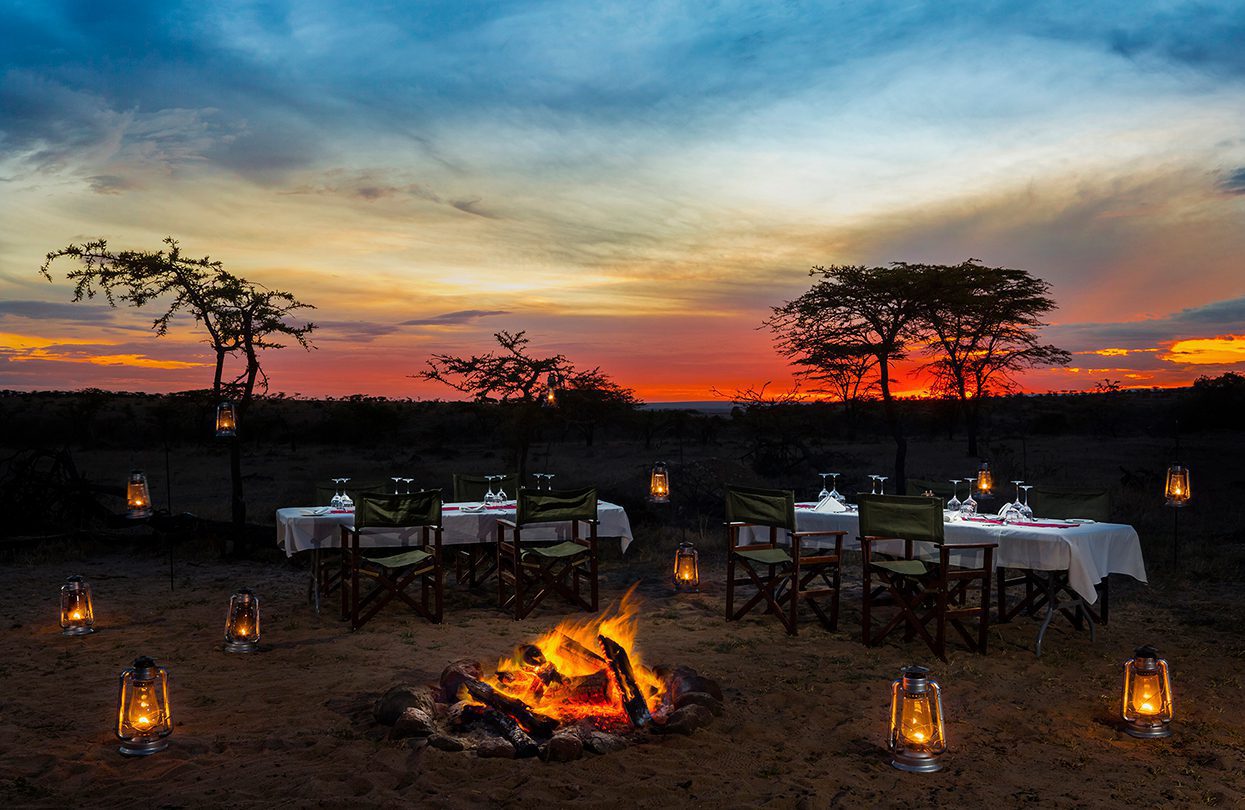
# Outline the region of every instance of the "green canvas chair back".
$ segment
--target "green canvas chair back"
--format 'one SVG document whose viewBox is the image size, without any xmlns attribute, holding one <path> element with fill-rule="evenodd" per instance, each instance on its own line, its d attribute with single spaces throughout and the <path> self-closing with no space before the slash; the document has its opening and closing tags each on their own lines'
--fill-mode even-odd
<svg viewBox="0 0 1245 810">
<path fill-rule="evenodd" d="M 919 495 L 929 490 L 944 501 L 951 499 L 953 492 L 953 488 L 949 480 L 940 482 L 933 480 L 914 478 L 907 478 L 907 490 L 910 494 Z"/>
<path fill-rule="evenodd" d="M 483 501 L 491 483 L 483 476 L 454 473 L 453 478 L 453 496 L 455 502 L 470 502 Z M 500 480 L 501 488 L 507 493 L 508 497 L 515 497 L 519 488 L 517 474 L 511 473 Z M 492 486 L 495 492 L 499 482 L 494 480 Z"/>
<path fill-rule="evenodd" d="M 790 531 L 795 531 L 795 500 L 793 491 L 736 486 L 727 486 L 725 500 L 726 521 L 776 527 Z"/>
<path fill-rule="evenodd" d="M 860 535 L 893 538 L 942 544 L 944 539 L 943 511 L 939 499 L 919 496 L 875 495 L 861 495 L 858 501 Z"/>
<path fill-rule="evenodd" d="M 597 520 L 598 497 L 596 488 L 586 488 L 570 490 L 539 490 L 523 488 L 518 491 L 516 525 L 581 520 Z"/>
<path fill-rule="evenodd" d="M 359 529 L 408 527 L 441 525 L 442 500 L 440 490 L 426 490 L 408 495 L 361 494 L 355 505 L 355 527 Z"/>
<path fill-rule="evenodd" d="M 1058 519 L 1081 518 L 1102 522 L 1109 522 L 1111 510 L 1110 495 L 1107 490 L 1084 489 L 1042 486 L 1034 486 L 1030 493 L 1030 505 L 1037 518 L 1054 518 Z"/>
</svg>

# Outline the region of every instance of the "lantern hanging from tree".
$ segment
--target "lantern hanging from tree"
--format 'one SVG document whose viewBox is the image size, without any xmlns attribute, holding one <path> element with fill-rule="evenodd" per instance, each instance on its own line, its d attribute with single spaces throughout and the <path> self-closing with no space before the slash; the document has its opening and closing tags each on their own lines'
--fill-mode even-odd
<svg viewBox="0 0 1245 810">
<path fill-rule="evenodd" d="M 691 542 L 681 542 L 676 550 L 673 573 L 675 589 L 679 591 L 698 591 L 699 580 L 698 565 L 698 553 Z"/>
<path fill-rule="evenodd" d="M 542 398 L 542 404 L 547 407 L 553 408 L 558 406 L 559 386 L 559 380 L 556 372 L 550 372 L 547 378 L 545 391 Z"/>
<path fill-rule="evenodd" d="M 142 656 L 120 675 L 117 705 L 117 724 L 116 733 L 121 742 L 120 753 L 127 756 L 145 756 L 164 750 L 168 745 L 167 737 L 173 732 L 168 694 L 168 672 L 146 656 Z"/>
<path fill-rule="evenodd" d="M 225 651 L 233 653 L 248 653 L 257 651 L 260 638 L 260 611 L 258 598 L 251 590 L 244 588 L 231 595 L 225 626 Z"/>
<path fill-rule="evenodd" d="M 126 493 L 127 507 L 127 516 L 132 519 L 140 519 L 148 517 L 152 514 L 151 501 L 147 480 L 144 473 L 139 470 L 132 470 L 129 476 Z"/>
<path fill-rule="evenodd" d="M 1133 658 L 1124 664 L 1122 716 L 1126 724 L 1124 731 L 1132 736 L 1142 738 L 1158 738 L 1171 736 L 1170 722 L 1173 716 L 1173 703 L 1167 662 L 1159 657 L 1154 647 L 1147 645 L 1136 649 Z"/>
<path fill-rule="evenodd" d="M 215 434 L 217 438 L 232 438 L 237 436 L 237 410 L 235 404 L 229 401 L 223 401 L 217 406 L 216 413 Z"/>
<path fill-rule="evenodd" d="M 64 635 L 75 636 L 94 633 L 94 624 L 92 598 L 90 585 L 80 576 L 75 575 L 69 577 L 60 589 L 60 624 Z"/>
<path fill-rule="evenodd" d="M 929 677 L 929 669 L 919 666 L 909 666 L 901 669 L 901 677 L 893 683 L 888 747 L 892 754 L 892 765 L 897 769 L 913 772 L 933 772 L 943 768 L 939 758 L 946 750 L 946 743 L 939 684 Z"/>
<path fill-rule="evenodd" d="M 649 499 L 655 503 L 668 503 L 670 499 L 669 476 L 666 462 L 656 462 L 651 471 L 649 485 Z"/>
<path fill-rule="evenodd" d="M 1164 494 L 1166 499 L 1166 505 L 1176 507 L 1182 507 L 1188 503 L 1191 497 L 1191 485 L 1189 469 L 1179 464 L 1171 464 L 1167 470 Z"/>
<path fill-rule="evenodd" d="M 976 487 L 979 496 L 989 496 L 992 494 L 993 480 L 992 472 L 987 461 L 982 461 L 979 468 L 976 481 Z"/>
</svg>

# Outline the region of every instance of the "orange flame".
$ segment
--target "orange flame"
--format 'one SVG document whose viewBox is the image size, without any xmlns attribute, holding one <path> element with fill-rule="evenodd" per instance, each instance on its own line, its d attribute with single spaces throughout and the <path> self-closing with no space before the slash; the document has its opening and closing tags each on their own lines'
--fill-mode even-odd
<svg viewBox="0 0 1245 810">
<path fill-rule="evenodd" d="M 640 604 L 633 585 L 619 603 L 609 605 L 598 615 L 581 619 L 566 619 L 534 642 L 517 647 L 511 656 L 499 660 L 495 674 L 484 679 L 498 691 L 526 703 L 535 711 L 566 723 L 587 719 L 602 728 L 624 728 L 631 723 L 621 705 L 617 688 L 597 637 L 605 635 L 626 649 L 636 681 L 652 712 L 656 714 L 663 701 L 665 683 L 644 664 L 636 642 Z"/>
</svg>

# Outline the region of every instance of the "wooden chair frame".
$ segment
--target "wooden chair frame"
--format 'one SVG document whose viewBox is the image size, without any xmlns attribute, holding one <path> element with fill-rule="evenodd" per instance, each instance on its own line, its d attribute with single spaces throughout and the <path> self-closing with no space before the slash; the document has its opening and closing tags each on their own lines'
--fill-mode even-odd
<svg viewBox="0 0 1245 810">
<path fill-rule="evenodd" d="M 391 569 L 376 563 L 371 563 L 363 557 L 360 547 L 360 530 L 353 526 L 341 526 L 342 550 L 342 589 L 341 610 L 343 619 L 349 619 L 352 629 L 357 630 L 394 599 L 402 601 L 416 613 L 433 623 L 441 623 L 443 618 L 443 570 L 441 562 L 442 526 L 419 526 L 421 533 L 420 548 L 431 555 L 417 565 L 405 568 Z M 373 580 L 373 588 L 360 597 L 361 576 Z M 407 593 L 407 589 L 417 581 L 420 586 L 420 597 L 418 602 Z M 394 529 L 386 526 L 387 532 Z"/>
<path fill-rule="evenodd" d="M 904 560 L 914 560 L 914 540 L 902 538 L 862 536 L 860 540 L 863 570 L 862 641 L 868 646 L 877 645 L 902 624 L 907 642 L 918 635 L 942 661 L 946 661 L 946 627 L 948 623 L 956 630 L 971 651 L 981 654 L 987 653 L 991 581 L 993 577 L 993 553 L 997 543 L 939 544 L 939 560 L 936 567 L 918 576 L 902 574 L 873 566 L 876 542 L 903 540 L 905 545 Z M 951 553 L 979 550 L 984 554 L 981 568 L 963 568 L 951 566 Z M 895 606 L 896 612 L 880 630 L 874 631 L 871 609 L 882 606 Z M 979 602 L 974 607 L 968 603 L 969 587 L 975 581 L 980 581 Z M 978 620 L 975 637 L 960 619 L 976 616 Z M 874 592 L 873 577 L 881 582 L 880 592 Z M 927 625 L 935 623 L 935 633 L 931 635 Z"/>
<path fill-rule="evenodd" d="M 526 618 L 550 593 L 557 593 L 584 611 L 595 613 L 598 609 L 599 567 L 597 549 L 598 519 L 579 519 L 570 521 L 572 542 L 583 547 L 584 551 L 573 556 L 542 558 L 536 551 L 525 555 L 522 545 L 522 525 L 508 520 L 497 520 L 496 568 L 498 580 L 498 607 L 504 610 L 512 608 L 515 620 Z M 581 582 L 586 579 L 590 588 L 586 599 L 581 592 Z M 588 526 L 588 537 L 580 538 L 580 523 Z M 506 532 L 513 534 L 507 541 Z M 511 593 L 507 597 L 507 585 Z"/>
<path fill-rule="evenodd" d="M 776 617 L 789 635 L 798 636 L 798 616 L 800 602 L 807 602 L 823 626 L 832 631 L 837 629 L 840 603 L 842 546 L 846 532 L 841 530 L 805 531 L 769 526 L 769 542 L 739 545 L 739 535 L 741 528 L 756 525 L 737 521 L 726 523 L 728 550 L 726 607 L 726 621 L 737 621 L 763 601 L 767 612 Z M 779 531 L 791 535 L 790 559 L 779 564 L 765 565 L 739 553 L 753 550 L 778 549 Z M 803 539 L 820 536 L 835 537 L 835 549 L 833 554 L 805 552 L 802 548 Z M 735 586 L 749 584 L 757 588 L 756 593 L 738 609 L 734 609 Z M 747 577 L 736 576 L 736 566 L 742 566 Z M 818 603 L 819 598 L 829 602 L 828 610 Z M 810 587 L 815 580 L 820 580 L 821 587 Z M 764 576 L 757 568 L 768 568 Z"/>
</svg>

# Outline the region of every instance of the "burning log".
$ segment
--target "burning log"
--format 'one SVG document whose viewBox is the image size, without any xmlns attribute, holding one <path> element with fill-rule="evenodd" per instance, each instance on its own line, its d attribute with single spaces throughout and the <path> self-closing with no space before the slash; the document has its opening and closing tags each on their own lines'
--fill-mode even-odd
<svg viewBox="0 0 1245 810">
<path fill-rule="evenodd" d="M 562 634 L 559 644 L 559 651 L 574 656 L 599 667 L 605 667 L 608 663 L 606 659 L 599 654 L 581 644 L 569 636 Z"/>
<path fill-rule="evenodd" d="M 525 671 L 529 672 L 537 677 L 547 686 L 553 683 L 563 683 L 565 678 L 552 663 L 548 661 L 539 647 L 533 644 L 523 645 L 520 652 L 521 665 Z"/>
<path fill-rule="evenodd" d="M 515 756 L 520 758 L 536 756 L 540 750 L 535 742 L 520 726 L 513 717 L 496 709 L 490 708 L 484 710 L 484 723 L 506 739 L 514 746 Z"/>
<path fill-rule="evenodd" d="M 542 736 L 550 736 L 559 723 L 556 719 L 533 711 L 531 707 L 522 701 L 499 692 L 490 685 L 474 678 L 464 678 L 461 684 L 474 699 L 499 712 L 510 717 L 528 732 Z"/>
<path fill-rule="evenodd" d="M 618 690 L 621 704 L 633 726 L 637 728 L 643 727 L 652 720 L 645 697 L 637 683 L 626 649 L 605 635 L 600 635 L 598 638 Z"/>
</svg>

